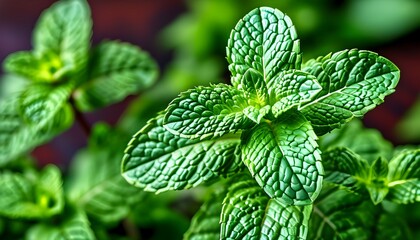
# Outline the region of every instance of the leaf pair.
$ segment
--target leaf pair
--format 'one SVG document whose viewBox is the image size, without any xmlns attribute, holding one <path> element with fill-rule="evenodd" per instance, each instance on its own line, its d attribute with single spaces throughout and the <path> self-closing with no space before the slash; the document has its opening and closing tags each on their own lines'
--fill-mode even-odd
<svg viewBox="0 0 420 240">
<path fill-rule="evenodd" d="M 380 203 L 385 199 L 398 203 L 406 204 L 420 201 L 420 150 L 409 150 L 403 151 L 393 158 L 389 162 L 382 158 L 379 158 L 370 165 L 367 161 L 347 148 L 335 148 L 328 151 L 323 154 L 324 163 L 326 174 L 325 180 L 343 187 L 352 191 L 362 192 L 366 189 L 369 193 L 372 201 L 376 204 Z"/>
</svg>

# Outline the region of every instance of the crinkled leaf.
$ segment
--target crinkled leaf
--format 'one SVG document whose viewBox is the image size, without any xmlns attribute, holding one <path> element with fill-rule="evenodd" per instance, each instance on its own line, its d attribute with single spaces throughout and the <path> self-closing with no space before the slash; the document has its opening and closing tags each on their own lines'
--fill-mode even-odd
<svg viewBox="0 0 420 240">
<path fill-rule="evenodd" d="M 320 192 L 322 183 L 323 170 L 321 162 L 321 153 L 316 142 L 317 138 L 309 122 L 298 112 L 293 111 L 285 113 L 282 119 L 270 123 L 266 122 L 260 124 L 248 132 L 242 140 L 242 160 L 248 168 L 252 175 L 268 195 L 285 204 L 295 204 L 300 205 L 312 203 Z"/>
<path fill-rule="evenodd" d="M 91 30 L 92 26 L 89 7 L 85 1 L 81 0 L 73 0 L 71 1 L 59 1 L 46 10 L 41 16 L 34 30 L 33 45 L 35 55 L 39 57 L 50 56 L 59 59 L 60 68 L 54 69 L 53 74 L 58 78 L 69 72 L 78 71 L 86 66 L 91 34 Z"/>
<path fill-rule="evenodd" d="M 268 96 L 267 87 L 262 74 L 251 68 L 246 71 L 240 82 L 239 89 L 243 90 L 243 91 L 248 99 L 250 105 L 259 106 L 263 106 L 267 104 L 268 100 Z"/>
<path fill-rule="evenodd" d="M 267 82 L 282 70 L 295 69 L 299 69 L 301 62 L 301 55 L 299 42 L 296 31 L 292 23 L 291 19 L 279 10 L 267 7 L 261 7 L 251 11 L 241 20 L 237 24 L 230 35 L 227 48 L 227 59 L 229 63 L 229 69 L 232 74 L 232 85 L 237 86 L 245 72 L 250 68 L 255 70 L 261 74 Z"/>
<path fill-rule="evenodd" d="M 66 105 L 71 93 L 73 86 L 70 82 L 62 85 L 54 86 L 43 84 L 35 84 L 28 86 L 27 90 L 23 91 L 19 96 L 19 110 L 23 118 L 27 123 L 32 124 L 41 125 L 45 124 L 49 121 Z"/>
<path fill-rule="evenodd" d="M 371 229 L 377 226 L 376 217 L 378 210 L 370 201 L 364 201 L 363 196 L 354 194 L 343 190 L 333 190 L 334 191 L 328 190 L 322 192 L 314 205 L 314 210 L 310 219 L 308 239 L 314 240 L 325 239 L 350 239 L 367 240 L 372 239 L 373 235 Z"/>
<path fill-rule="evenodd" d="M 17 102 L 16 98 L 12 98 L 0 102 L 0 165 L 3 165 L 39 145 L 43 144 L 70 127 L 73 122 L 73 113 L 70 106 L 66 104 L 48 121 L 43 121 L 44 124 L 28 124 L 22 120 L 18 110 L 17 109 Z"/>
<path fill-rule="evenodd" d="M 264 116 L 265 116 L 270 113 L 271 109 L 272 108 L 268 105 L 263 107 L 255 106 L 249 106 L 244 109 L 243 112 L 245 115 L 247 117 L 254 122 L 258 124 L 260 123 Z"/>
<path fill-rule="evenodd" d="M 253 179 L 246 175 L 241 175 L 232 179 L 226 198 L 223 203 L 223 207 L 221 217 L 221 239 L 305 239 L 308 232 L 308 223 L 312 209 L 312 205 L 298 206 L 294 206 L 286 205 L 275 199 L 270 199 L 261 188 Z"/>
<path fill-rule="evenodd" d="M 410 150 L 404 151 L 394 158 L 389 162 L 388 185 L 390 189 L 389 190 L 388 199 L 397 203 L 404 204 L 416 202 L 420 201 L 420 150 L 419 149 L 415 150 Z"/>
<path fill-rule="evenodd" d="M 90 139 L 88 148 L 83 150 L 78 153 L 72 163 L 69 174 L 71 177 L 68 182 L 68 195 L 73 204 L 84 210 L 87 214 L 96 218 L 105 223 L 114 223 L 122 219 L 128 215 L 132 206 L 142 200 L 145 193 L 139 189 L 127 183 L 121 175 L 120 170 L 121 159 L 123 155 L 123 150 L 127 141 L 122 141 L 128 137 L 111 130 L 106 124 L 97 124 L 94 129 Z"/>
<path fill-rule="evenodd" d="M 108 41 L 100 44 L 95 48 L 90 59 L 89 67 L 90 71 L 89 76 L 89 80 L 78 88 L 75 92 L 74 96 L 76 101 L 77 107 L 83 111 L 91 111 L 117 102 L 122 100 L 129 95 L 134 94 L 150 86 L 156 80 L 158 73 L 158 69 L 157 64 L 147 53 L 136 46 L 126 43 L 114 41 Z"/>
<path fill-rule="evenodd" d="M 323 152 L 322 156 L 323 164 L 325 171 L 325 181 L 327 181 L 351 191 L 359 191 L 363 187 L 364 187 L 363 183 L 369 179 L 369 165 L 366 161 L 349 149 L 340 147 L 338 147 L 327 151 Z"/>
<path fill-rule="evenodd" d="M 247 101 L 242 92 L 230 86 L 223 84 L 219 84 L 208 87 L 200 87 L 181 93 L 179 97 L 172 101 L 166 111 L 164 123 L 164 127 L 175 135 L 188 138 L 199 138 L 203 139 L 220 136 L 230 132 L 233 132 L 251 127 L 254 123 L 246 117 L 243 111 L 247 106 Z"/>
<path fill-rule="evenodd" d="M 282 113 L 294 107 L 298 107 L 302 104 L 307 102 L 314 98 L 317 93 L 321 90 L 321 86 L 316 80 L 314 76 L 302 71 L 297 70 L 283 71 L 269 82 L 268 86 L 270 97 L 270 101 L 272 105 L 272 111 L 275 117 L 277 117 Z"/>
<path fill-rule="evenodd" d="M 75 209 L 67 208 L 62 216 L 58 219 L 53 222 L 42 222 L 35 225 L 28 229 L 26 233 L 25 239 L 30 240 L 37 240 L 41 239 L 46 240 L 54 240 L 58 239 L 63 240 L 71 240 L 75 239 L 92 240 L 96 239 L 92 230 L 89 225 L 90 225 L 89 221 L 84 213 Z"/>
<path fill-rule="evenodd" d="M 19 173 L 3 172 L 5 173 L 0 174 L 0 215 L 6 216 L 12 218 L 47 218 L 59 213 L 62 211 L 64 204 L 60 169 L 52 165 L 46 167 L 40 174 L 39 176 L 29 177 Z"/>
<path fill-rule="evenodd" d="M 391 143 L 383 138 L 382 133 L 375 129 L 371 129 L 363 127 L 362 123 L 359 119 L 355 119 L 341 128 L 335 130 L 329 134 L 322 136 L 319 141 L 320 147 L 323 151 L 324 150 L 335 147 L 346 147 L 359 155 L 369 163 L 371 163 L 377 159 L 378 157 L 382 157 L 386 159 L 391 159 L 393 152 L 393 147 Z"/>
<path fill-rule="evenodd" d="M 220 222 L 220 218 L 222 210 L 222 204 L 227 192 L 227 189 L 223 188 L 217 190 L 211 194 L 191 220 L 191 224 L 188 230 L 184 235 L 184 240 L 209 240 L 220 239 L 220 233 L 221 229 Z"/>
<path fill-rule="evenodd" d="M 367 112 L 383 102 L 384 97 L 392 93 L 398 82 L 400 74 L 398 68 L 389 60 L 370 51 L 353 49 L 351 50 L 345 50 L 319 58 L 315 60 L 311 60 L 303 66 L 303 71 L 307 72 L 315 76 L 323 88 L 315 97 L 313 101 L 301 107 L 305 115 L 312 123 L 317 134 L 321 135 L 335 128 L 337 128 L 354 117 L 361 117 Z"/>
<path fill-rule="evenodd" d="M 152 119 L 144 128 L 134 135 L 125 152 L 122 165 L 122 174 L 129 183 L 142 188 L 147 191 L 152 191 L 161 192 L 169 190 L 177 190 L 190 188 L 226 175 L 237 172 L 242 166 L 240 158 L 239 138 L 235 135 L 234 136 L 228 135 L 222 138 L 201 141 L 198 139 L 188 139 L 173 135 L 162 126 L 163 122 L 163 116 L 160 116 L 155 119 Z"/>
</svg>

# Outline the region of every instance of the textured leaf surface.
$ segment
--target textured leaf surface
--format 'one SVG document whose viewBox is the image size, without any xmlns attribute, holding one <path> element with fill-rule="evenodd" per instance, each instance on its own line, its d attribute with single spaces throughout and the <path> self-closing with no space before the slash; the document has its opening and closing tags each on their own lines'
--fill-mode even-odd
<svg viewBox="0 0 420 240">
<path fill-rule="evenodd" d="M 321 86 L 316 80 L 314 76 L 302 71 L 296 70 L 291 70 L 282 72 L 274 78 L 268 83 L 268 87 L 270 96 L 270 101 L 272 105 L 272 111 L 275 117 L 277 117 L 282 113 L 294 107 L 298 107 L 302 104 L 307 102 L 314 98 L 317 93 L 321 91 Z"/>
<path fill-rule="evenodd" d="M 75 0 L 71 1 L 60 1 L 53 5 L 42 14 L 38 22 L 34 31 L 33 45 L 35 54 L 40 57 L 48 55 L 49 56 L 58 57 L 61 67 L 56 69 L 55 75 L 59 77 L 68 72 L 77 71 L 84 67 L 87 62 L 87 56 L 90 42 L 92 23 L 91 23 L 89 7 L 85 1 Z"/>
<path fill-rule="evenodd" d="M 28 86 L 27 90 L 22 92 L 19 96 L 19 109 L 21 114 L 23 118 L 27 123 L 31 124 L 42 125 L 47 123 L 66 105 L 71 93 L 73 86 L 70 82 L 66 84 L 57 86 L 53 86 L 44 84 L 35 84 Z"/>
<path fill-rule="evenodd" d="M 241 175 L 240 177 L 236 177 L 232 180 L 226 197 L 223 203 L 221 219 L 221 239 L 305 239 L 308 232 L 308 223 L 312 208 L 312 205 L 300 206 L 292 206 L 283 204 L 275 199 L 270 199 L 253 179 L 246 175 Z"/>
<path fill-rule="evenodd" d="M 243 140 L 242 153 L 242 157 L 243 161 L 257 181 L 267 194 L 271 197 L 285 204 L 310 204 L 317 196 L 321 189 L 323 170 L 321 163 L 321 153 L 316 142 L 317 138 L 309 123 L 300 113 L 292 111 L 284 115 L 283 119 L 269 123 L 265 122 L 260 124 L 247 133 Z"/>
<path fill-rule="evenodd" d="M 215 179 L 220 176 L 224 176 L 237 171 L 241 168 L 240 152 L 239 145 L 240 139 L 236 136 L 227 135 L 223 138 L 201 141 L 198 139 L 186 139 L 172 134 L 162 126 L 164 117 L 160 116 L 155 119 L 151 120 L 146 126 L 135 135 L 129 143 L 122 164 L 122 174 L 128 182 L 136 186 L 143 188 L 147 191 L 155 191 L 159 192 L 171 190 L 187 189 Z"/>
<path fill-rule="evenodd" d="M 96 239 L 90 226 L 89 222 L 87 218 L 84 213 L 75 211 L 74 209 L 66 209 L 62 219 L 57 220 L 53 223 L 46 222 L 37 224 L 32 227 L 27 231 L 25 239 L 30 240 L 36 240 L 40 239 L 47 240 L 54 240 L 58 239 L 63 240 L 73 240 L 77 239 L 84 240 L 92 240 Z"/>
<path fill-rule="evenodd" d="M 8 162 L 30 150 L 34 147 L 44 143 L 57 135 L 69 127 L 73 122 L 73 114 L 69 105 L 64 105 L 60 111 L 56 113 L 54 117 L 44 124 L 36 125 L 28 125 L 22 120 L 17 107 L 17 99 L 13 98 L 11 99 L 3 100 L 0 104 L 0 165 L 3 165 Z"/>
<path fill-rule="evenodd" d="M 388 180 L 389 182 L 388 186 L 390 187 L 389 194 L 389 199 L 395 202 L 404 204 L 416 202 L 420 201 L 420 150 L 418 149 L 416 150 L 404 151 L 396 157 L 390 161 L 389 166 Z"/>
<path fill-rule="evenodd" d="M 102 222 L 109 223 L 115 223 L 128 215 L 132 206 L 142 200 L 145 193 L 139 189 L 127 183 L 121 175 L 120 170 L 121 159 L 123 155 L 123 150 L 128 139 L 125 135 L 121 134 L 115 130 L 113 131 L 106 124 L 97 124 L 94 129 L 90 139 L 88 148 L 80 151 L 72 162 L 72 166 L 68 175 L 72 177 L 69 180 L 68 193 L 69 199 L 77 206 L 84 210 L 90 216 L 94 217 Z"/>
<path fill-rule="evenodd" d="M 263 76 L 265 81 L 269 80 L 282 70 L 295 69 L 300 69 L 301 57 L 299 41 L 294 27 L 290 18 L 278 10 L 266 7 L 261 7 L 250 12 L 241 20 L 237 24 L 230 34 L 227 49 L 227 59 L 229 63 L 229 69 L 232 74 L 232 82 L 234 86 L 238 85 L 241 78 L 249 68 L 256 70 Z"/>
<path fill-rule="evenodd" d="M 364 201 L 362 196 L 358 195 L 342 190 L 334 190 L 332 191 L 323 191 L 314 206 L 314 210 L 310 219 L 308 239 L 314 240 L 325 239 L 341 239 L 350 240 L 354 239 L 363 240 L 368 240 L 373 238 L 371 229 L 377 226 L 376 217 L 379 210 L 369 201 Z"/>
<path fill-rule="evenodd" d="M 372 52 L 363 50 L 354 50 L 345 50 L 316 59 L 306 63 L 302 70 L 315 76 L 322 87 L 322 91 L 319 92 L 313 101 L 302 107 L 302 110 L 305 115 L 312 123 L 316 132 L 320 135 L 340 126 L 354 117 L 361 117 L 367 112 L 372 109 L 377 105 L 383 102 L 384 97 L 392 93 L 398 82 L 400 74 L 398 68 L 391 62 L 387 59 Z"/>
<path fill-rule="evenodd" d="M 0 176 L 0 215 L 1 215 L 13 218 L 46 218 L 56 214 L 62 211 L 64 203 L 60 170 L 54 166 L 48 166 L 41 172 L 40 176 L 27 176 L 17 173 L 4 172 Z"/>
<path fill-rule="evenodd" d="M 329 182 L 346 188 L 351 191 L 356 191 L 360 190 L 363 186 L 363 181 L 369 179 L 369 164 L 363 159 L 352 151 L 346 148 L 337 147 L 333 149 L 323 152 L 322 156 L 324 169 L 325 169 L 325 180 Z"/>
<path fill-rule="evenodd" d="M 220 189 L 215 192 L 207 199 L 194 216 L 191 221 L 191 224 L 187 232 L 185 233 L 184 238 L 186 240 L 209 240 L 220 239 L 220 234 L 221 228 L 220 223 L 220 219 L 222 208 L 222 204 L 227 192 L 226 189 Z"/>
<path fill-rule="evenodd" d="M 90 68 L 89 81 L 85 83 L 76 90 L 75 94 L 75 98 L 78 108 L 84 111 L 89 111 L 103 107 L 122 100 L 129 95 L 134 94 L 150 86 L 156 80 L 158 73 L 157 63 L 145 52 L 139 48 L 131 44 L 113 41 L 100 43 L 94 50 L 89 64 Z"/>
<path fill-rule="evenodd" d="M 217 136 L 221 136 L 227 133 L 236 131 L 247 128 L 252 127 L 253 122 L 244 115 L 243 110 L 247 107 L 245 99 L 242 92 L 230 86 L 223 84 L 220 84 L 208 87 L 198 87 L 183 93 L 179 97 L 172 101 L 166 111 L 164 123 L 164 127 L 176 135 L 188 138 L 199 138 L 203 139 Z"/>
</svg>

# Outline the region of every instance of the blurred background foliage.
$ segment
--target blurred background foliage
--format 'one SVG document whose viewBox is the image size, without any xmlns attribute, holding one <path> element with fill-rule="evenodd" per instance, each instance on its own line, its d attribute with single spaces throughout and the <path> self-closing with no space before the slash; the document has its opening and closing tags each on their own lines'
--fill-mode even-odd
<svg viewBox="0 0 420 240">
<path fill-rule="evenodd" d="M 77 124 L 50 143 L 35 150 L 33 155 L 39 165 L 55 162 L 65 170 L 65 191 L 69 198 L 78 198 L 80 189 L 91 187 L 95 182 L 82 180 L 87 176 L 77 169 L 100 172 L 97 181 L 119 173 L 118 164 L 128 139 L 180 92 L 195 86 L 221 82 L 229 82 L 225 49 L 230 31 L 241 17 L 255 7 L 264 6 L 276 7 L 291 17 L 300 36 L 304 60 L 346 48 L 356 48 L 373 50 L 395 62 L 402 72 L 402 78 L 395 94 L 386 99 L 385 103 L 367 115 L 364 120 L 367 126 L 377 128 L 394 144 L 420 144 L 420 72 L 418 68 L 420 61 L 420 0 L 238 0 L 152 0 L 90 0 L 94 29 L 93 42 L 106 38 L 120 39 L 139 45 L 157 59 L 162 69 L 158 84 L 137 96 L 130 97 L 123 102 L 86 115 L 90 125 L 102 120 L 116 129 L 112 130 L 106 125 L 96 125 L 97 133 L 88 141 Z M 127 204 L 131 210 L 124 208 L 117 213 L 117 219 L 127 216 L 131 223 L 141 227 L 147 239 L 179 239 L 188 226 L 188 220 L 198 208 L 204 194 L 201 188 L 179 194 L 170 194 L 158 197 L 147 194 L 132 197 L 141 199 L 141 204 L 135 204 L 134 200 Z M 40 12 L 56 1 L 51 0 L 17 1 L 0 0 L 0 60 L 4 59 L 9 53 L 30 48 L 30 36 L 33 25 Z M 420 218 L 418 214 L 419 204 L 407 206 L 389 206 L 390 211 L 408 220 L 411 228 L 416 229 Z M 7 75 L 0 80 L 0 99 L 25 87 L 19 77 Z M 18 232 L 27 227 L 25 222 L 7 221 L 0 217 L 0 232 Z M 19 170 L 34 167 L 32 158 L 16 162 L 16 166 L 8 166 Z M 111 219 L 109 224 L 117 240 L 122 228 L 130 230 L 130 226 L 122 226 Z M 112 168 L 94 168 L 98 165 L 86 166 L 85 158 L 95 159 L 89 162 L 107 161 Z M 99 221 L 104 217 L 97 214 L 86 204 L 85 211 Z M 106 239 L 105 229 L 99 229 L 100 223 L 94 233 Z"/>
</svg>

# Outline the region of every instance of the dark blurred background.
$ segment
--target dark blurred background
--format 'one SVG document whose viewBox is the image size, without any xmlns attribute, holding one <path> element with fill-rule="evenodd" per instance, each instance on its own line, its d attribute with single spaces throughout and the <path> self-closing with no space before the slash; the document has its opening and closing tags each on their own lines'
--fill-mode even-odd
<svg viewBox="0 0 420 240">
<path fill-rule="evenodd" d="M 419 98 L 420 86 L 420 0 L 321 0 L 317 1 L 301 0 L 264 1 L 236 0 L 89 0 L 93 21 L 92 45 L 106 39 L 117 39 L 137 45 L 149 52 L 159 63 L 162 73 L 159 81 L 169 83 L 157 86 L 162 89 L 154 91 L 162 96 L 162 102 L 166 101 L 165 91 L 170 95 L 195 85 L 207 84 L 211 82 L 230 81 L 225 58 L 225 48 L 230 31 L 241 17 L 253 8 L 264 5 L 278 8 L 290 16 L 297 28 L 305 60 L 334 51 L 350 48 L 368 49 L 376 52 L 394 62 L 401 69 L 401 79 L 395 94 L 387 97 L 385 103 L 368 113 L 363 120 L 366 126 L 379 129 L 385 137 L 395 144 L 420 144 L 420 104 L 415 105 Z M 41 12 L 56 1 L 50 0 L 0 0 L 0 61 L 12 52 L 31 49 L 31 38 L 32 30 Z M 52 162 L 65 164 L 70 160 L 75 151 L 86 144 L 86 137 L 77 122 L 72 128 L 48 144 L 37 148 L 34 153 L 42 164 Z M 137 97 L 130 97 L 123 102 L 86 115 L 88 122 L 92 124 L 100 120 L 115 124 L 126 109 Z M 138 121 L 139 130 L 143 121 Z M 160 104 L 154 111 L 160 110 Z"/>
</svg>

